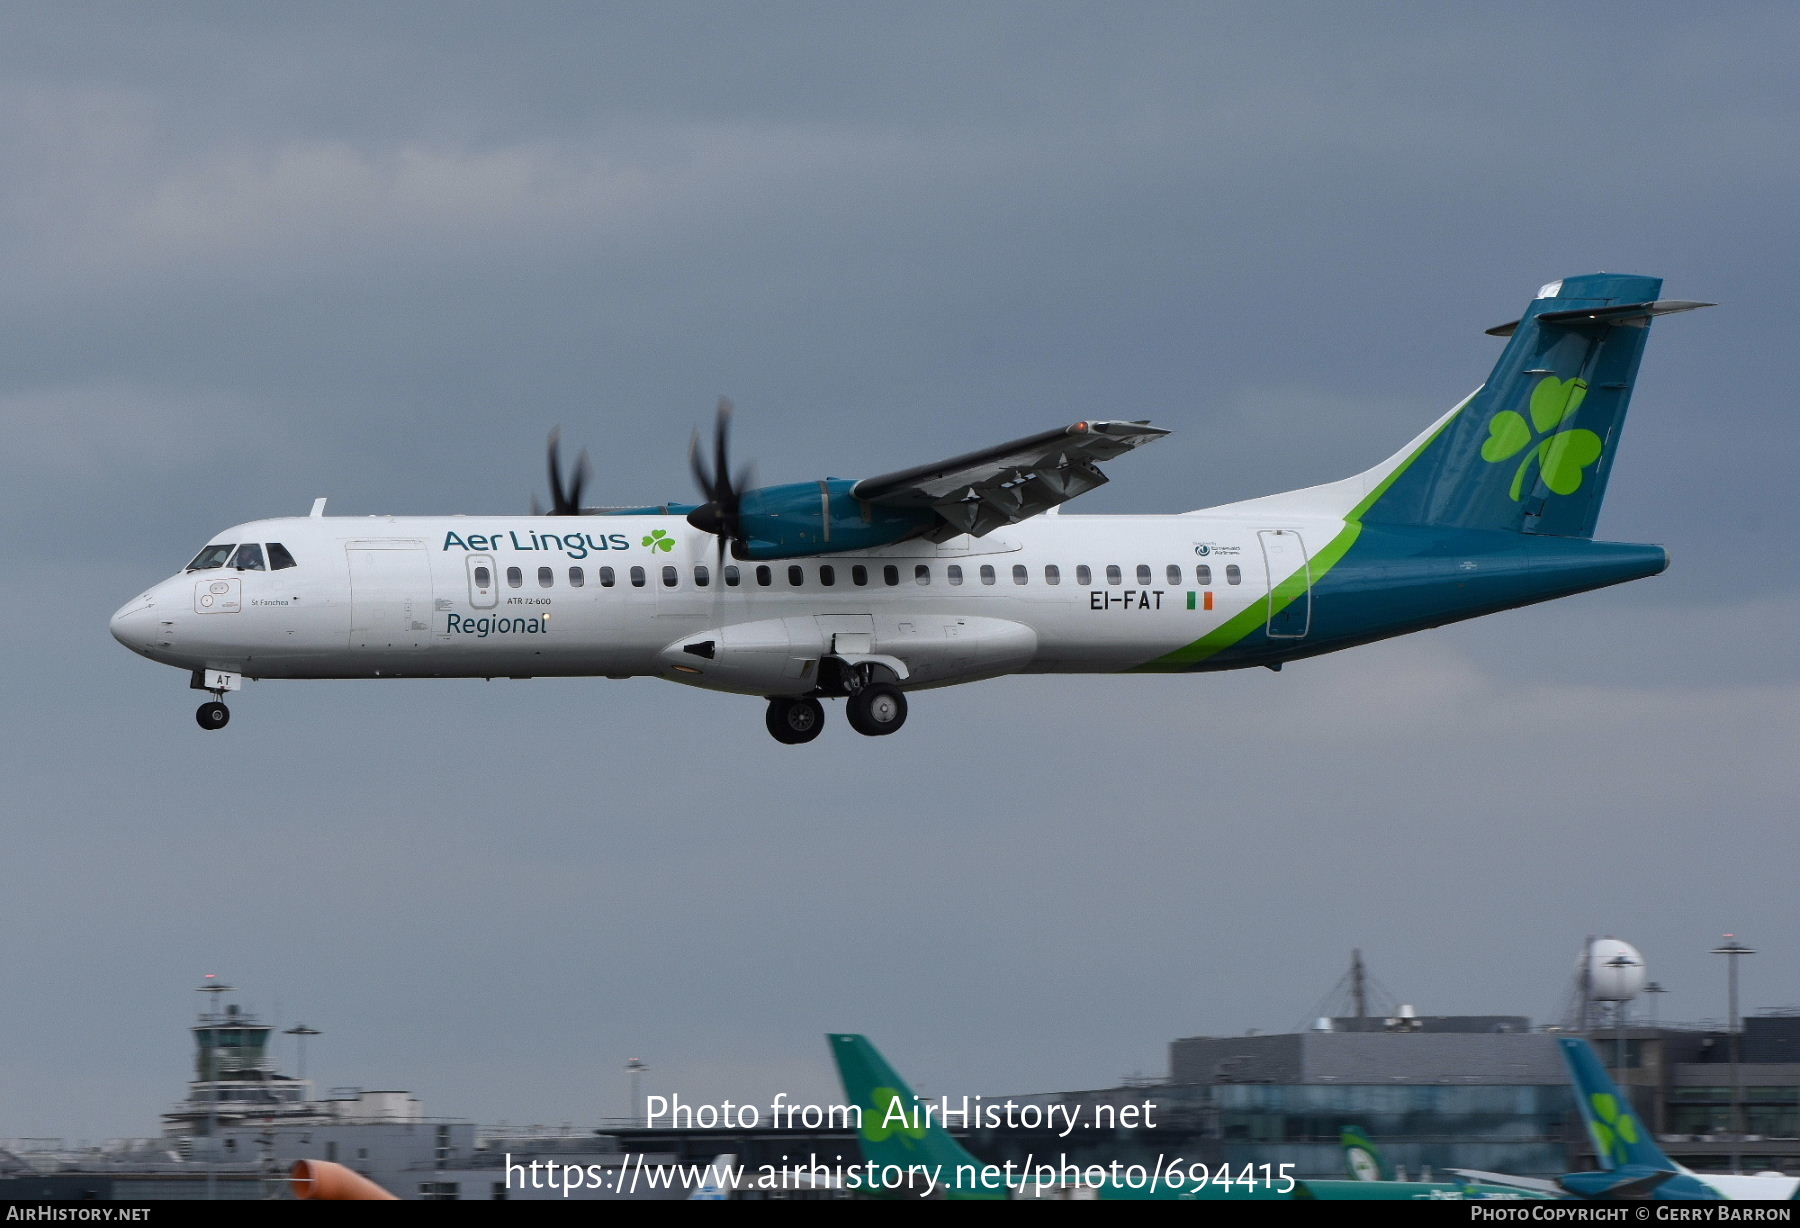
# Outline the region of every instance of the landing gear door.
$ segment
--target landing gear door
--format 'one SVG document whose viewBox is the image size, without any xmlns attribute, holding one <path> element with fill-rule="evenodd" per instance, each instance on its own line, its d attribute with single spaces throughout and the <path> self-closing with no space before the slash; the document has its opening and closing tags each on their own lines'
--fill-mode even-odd
<svg viewBox="0 0 1800 1228">
<path fill-rule="evenodd" d="M 498 582 L 497 571 L 491 555 L 468 555 L 466 563 L 470 605 L 476 609 L 490 609 L 498 605 Z"/>
<path fill-rule="evenodd" d="M 1302 536 L 1294 529 L 1259 530 L 1259 537 L 1266 564 L 1268 589 L 1267 635 L 1271 638 L 1304 638 L 1310 627 L 1311 595 L 1309 560 Z"/>
</svg>

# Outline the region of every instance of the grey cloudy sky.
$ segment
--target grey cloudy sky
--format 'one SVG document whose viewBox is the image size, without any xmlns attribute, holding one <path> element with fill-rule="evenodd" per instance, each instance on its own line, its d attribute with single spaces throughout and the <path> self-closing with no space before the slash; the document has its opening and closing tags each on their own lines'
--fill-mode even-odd
<svg viewBox="0 0 1800 1228">
<path fill-rule="evenodd" d="M 933 1093 L 1041 1091 L 1161 1071 L 1168 1039 L 1302 1022 L 1361 945 L 1382 981 L 1424 1012 L 1554 1012 L 1582 935 L 1614 932 L 1644 949 L 1668 1019 L 1722 1018 L 1724 969 L 1704 952 L 1728 929 L 1763 949 L 1742 968 L 1747 1008 L 1798 1006 L 1796 684 L 1796 11 L 1791 4 L 609 4 L 68 4 L 0 12 L 0 477 L 8 511 L 7 867 L 0 1135 L 146 1135 L 186 1080 L 194 983 L 218 971 L 263 1010 L 321 1027 L 308 1067 L 323 1082 L 414 1089 L 432 1112 L 490 1121 L 585 1121 L 624 1110 L 628 1056 L 652 1064 L 646 1088 L 709 1101 L 833 1095 L 823 1031 L 865 1030 Z M 254 684 L 223 735 L 197 731 L 184 678 L 117 647 L 105 619 L 229 523 L 303 511 L 321 493 L 338 514 L 520 511 L 538 490 L 548 427 L 593 450 L 604 502 L 687 498 L 686 437 L 722 391 L 739 402 L 738 442 L 768 481 L 882 472 L 1087 416 L 1148 417 L 1177 433 L 1116 465 L 1082 511 L 1181 510 L 1344 476 L 1380 459 L 1482 379 L 1500 346 L 1480 330 L 1514 317 L 1541 282 L 1600 269 L 1665 276 L 1667 295 L 1723 305 L 1656 326 L 1600 534 L 1671 547 L 1664 577 L 1297 665 L 1278 675 L 1006 680 L 920 696 L 902 736 L 869 742 L 838 725 L 804 751 L 771 742 L 757 703 L 643 681 Z"/>
</svg>

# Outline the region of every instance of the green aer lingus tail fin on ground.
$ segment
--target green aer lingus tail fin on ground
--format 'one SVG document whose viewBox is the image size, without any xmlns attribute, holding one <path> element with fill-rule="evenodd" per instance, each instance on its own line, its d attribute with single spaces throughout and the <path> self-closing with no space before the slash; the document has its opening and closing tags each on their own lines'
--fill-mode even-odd
<svg viewBox="0 0 1800 1228">
<path fill-rule="evenodd" d="M 827 1034 L 848 1103 L 858 1106 L 862 1115 L 859 1142 L 865 1161 L 879 1167 L 892 1167 L 926 1174 L 953 1199 L 1005 1199 L 1008 1189 L 996 1170 L 973 1157 L 939 1122 L 938 1114 L 925 1112 L 928 1102 L 921 1101 L 866 1038 L 857 1034 Z"/>
<path fill-rule="evenodd" d="M 1394 1171 L 1378 1147 L 1360 1126 L 1347 1125 L 1341 1128 L 1340 1141 L 1343 1149 L 1347 1173 L 1351 1178 L 1362 1181 L 1390 1181 L 1394 1179 Z"/>
</svg>

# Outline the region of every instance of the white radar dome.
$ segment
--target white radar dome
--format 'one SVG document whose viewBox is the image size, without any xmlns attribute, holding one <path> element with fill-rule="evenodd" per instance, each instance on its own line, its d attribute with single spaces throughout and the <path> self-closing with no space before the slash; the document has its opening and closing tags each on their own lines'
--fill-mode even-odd
<svg viewBox="0 0 1800 1228">
<path fill-rule="evenodd" d="M 1590 996 L 1597 1001 L 1627 1001 L 1636 997 L 1646 984 L 1646 973 L 1643 958 L 1636 948 L 1625 942 L 1609 937 L 1594 940 L 1589 947 L 1586 958 Z"/>
</svg>

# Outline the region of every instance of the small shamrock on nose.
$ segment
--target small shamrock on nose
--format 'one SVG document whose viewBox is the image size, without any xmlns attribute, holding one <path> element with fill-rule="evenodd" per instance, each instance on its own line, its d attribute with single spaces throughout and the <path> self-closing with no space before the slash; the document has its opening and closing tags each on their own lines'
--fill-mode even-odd
<svg viewBox="0 0 1800 1228">
<path fill-rule="evenodd" d="M 1556 494 L 1569 495 L 1581 487 L 1584 469 L 1599 460 L 1605 444 L 1596 433 L 1583 429 L 1557 430 L 1576 413 L 1588 390 L 1586 381 L 1547 376 L 1533 390 L 1529 405 L 1530 423 L 1516 411 L 1505 409 L 1488 422 L 1489 437 L 1480 451 L 1484 459 L 1493 464 L 1509 459 L 1537 441 L 1521 460 L 1510 488 L 1511 499 L 1519 502 L 1527 470 L 1535 458 L 1545 485 Z"/>
<path fill-rule="evenodd" d="M 1622 1163 L 1625 1157 L 1624 1145 L 1638 1141 L 1636 1122 L 1629 1112 L 1623 1110 L 1614 1096 L 1602 1092 L 1590 1095 L 1590 1103 L 1598 1119 L 1594 1128 L 1602 1153 Z M 1619 1144 L 1617 1155 L 1613 1154 L 1615 1142 Z"/>
<path fill-rule="evenodd" d="M 657 529 L 642 539 L 641 544 L 654 550 L 661 550 L 667 552 L 672 552 L 675 544 L 673 539 L 663 529 Z"/>
</svg>

